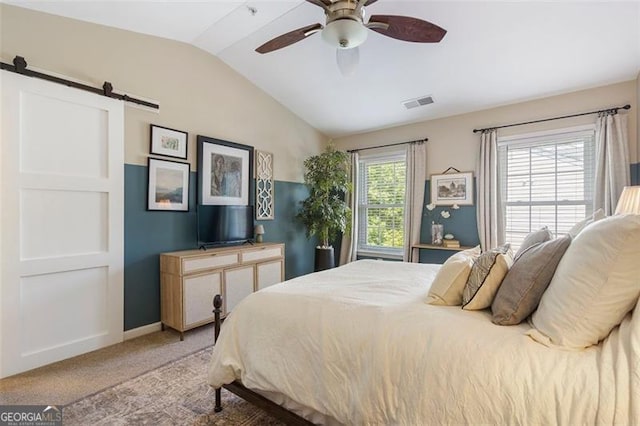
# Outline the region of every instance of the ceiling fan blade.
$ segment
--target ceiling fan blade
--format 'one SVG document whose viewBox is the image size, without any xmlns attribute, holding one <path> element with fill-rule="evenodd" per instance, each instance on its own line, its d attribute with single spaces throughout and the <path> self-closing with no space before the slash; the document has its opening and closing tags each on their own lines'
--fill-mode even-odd
<svg viewBox="0 0 640 426">
<path fill-rule="evenodd" d="M 277 37 L 269 41 L 258 47 L 255 51 L 262 54 L 283 48 L 302 40 L 318 31 L 322 30 L 323 26 L 320 24 L 313 24 L 290 32 Z"/>
<path fill-rule="evenodd" d="M 386 36 L 404 41 L 426 43 L 436 43 L 441 41 L 447 31 L 436 25 L 426 21 L 412 17 L 389 15 L 372 15 L 367 26 L 372 30 Z"/>
</svg>

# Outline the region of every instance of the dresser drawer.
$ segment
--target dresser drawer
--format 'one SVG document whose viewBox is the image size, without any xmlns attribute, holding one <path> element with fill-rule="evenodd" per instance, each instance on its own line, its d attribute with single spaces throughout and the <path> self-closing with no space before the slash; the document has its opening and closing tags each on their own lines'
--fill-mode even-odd
<svg viewBox="0 0 640 426">
<path fill-rule="evenodd" d="M 223 316 L 229 314 L 232 309 L 246 297 L 258 289 L 281 282 L 284 278 L 285 246 L 280 243 L 259 243 L 255 245 L 246 245 L 215 247 L 205 250 L 195 249 L 164 253 L 160 254 L 160 264 L 161 316 L 162 328 L 168 326 L 180 332 L 180 340 L 183 340 L 185 331 L 215 321 L 212 312 L 212 298 L 219 293 L 223 299 Z"/>
<path fill-rule="evenodd" d="M 270 247 L 256 250 L 246 251 L 242 252 L 242 262 L 249 262 L 279 257 L 283 255 L 281 247 Z"/>
<path fill-rule="evenodd" d="M 213 254 L 201 257 L 183 259 L 183 273 L 186 274 L 205 269 L 210 269 L 233 265 L 237 264 L 239 261 L 239 253 L 226 253 L 224 254 Z"/>
</svg>

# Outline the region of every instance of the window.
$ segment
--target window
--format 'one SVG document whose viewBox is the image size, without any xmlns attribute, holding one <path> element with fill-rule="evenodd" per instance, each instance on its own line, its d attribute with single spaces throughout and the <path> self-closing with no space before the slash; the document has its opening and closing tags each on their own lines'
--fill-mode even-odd
<svg viewBox="0 0 640 426">
<path fill-rule="evenodd" d="M 500 139 L 498 143 L 498 154 L 501 195 L 505 221 L 505 238 L 516 251 L 528 233 L 546 225 L 555 235 L 566 233 L 576 223 L 592 213 L 593 203 L 595 144 L 594 127 L 586 128 L 559 130 L 552 133 L 548 133 Z"/>
<path fill-rule="evenodd" d="M 359 162 L 358 199 L 358 254 L 365 255 L 395 257 L 402 257 L 404 240 L 404 221 L 406 182 L 406 154 L 402 151 L 390 154 L 380 155 L 361 156 Z"/>
</svg>

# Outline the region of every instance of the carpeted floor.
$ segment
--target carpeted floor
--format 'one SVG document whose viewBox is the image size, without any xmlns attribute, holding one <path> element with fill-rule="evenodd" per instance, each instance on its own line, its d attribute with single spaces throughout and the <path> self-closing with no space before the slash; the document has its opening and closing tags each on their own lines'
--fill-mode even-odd
<svg viewBox="0 0 640 426">
<path fill-rule="evenodd" d="M 0 380 L 0 405 L 16 404 L 21 405 L 66 405 L 92 394 L 135 377 L 173 361 L 212 345 L 213 341 L 213 324 L 187 331 L 184 341 L 179 341 L 179 333 L 169 329 L 148 334 L 94 351 L 9 377 Z"/>
<path fill-rule="evenodd" d="M 0 405 L 48 405 L 63 406 L 64 425 L 145 425 L 236 425 L 255 426 L 280 424 L 252 405 L 224 390 L 222 394 L 224 411 L 214 414 L 214 391 L 206 383 L 206 371 L 213 341 L 213 328 L 211 324 L 186 332 L 184 341 L 180 341 L 178 333 L 170 329 L 155 332 L 92 352 L 71 358 L 0 380 Z"/>
<path fill-rule="evenodd" d="M 167 425 L 241 425 L 246 426 L 283 425 L 259 409 L 223 389 L 223 412 L 214 413 L 214 390 L 206 384 L 206 371 L 212 348 L 207 348 L 98 393 L 63 408 L 63 420 L 65 425 Z"/>
</svg>

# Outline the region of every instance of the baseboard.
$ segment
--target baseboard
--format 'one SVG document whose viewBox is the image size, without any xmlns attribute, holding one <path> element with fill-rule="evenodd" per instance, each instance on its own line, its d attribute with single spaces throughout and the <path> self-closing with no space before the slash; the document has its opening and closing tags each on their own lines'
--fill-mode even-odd
<svg viewBox="0 0 640 426">
<path fill-rule="evenodd" d="M 161 330 L 161 322 L 154 323 L 139 327 L 134 329 L 128 330 L 124 332 L 124 339 L 125 341 Z"/>
</svg>

